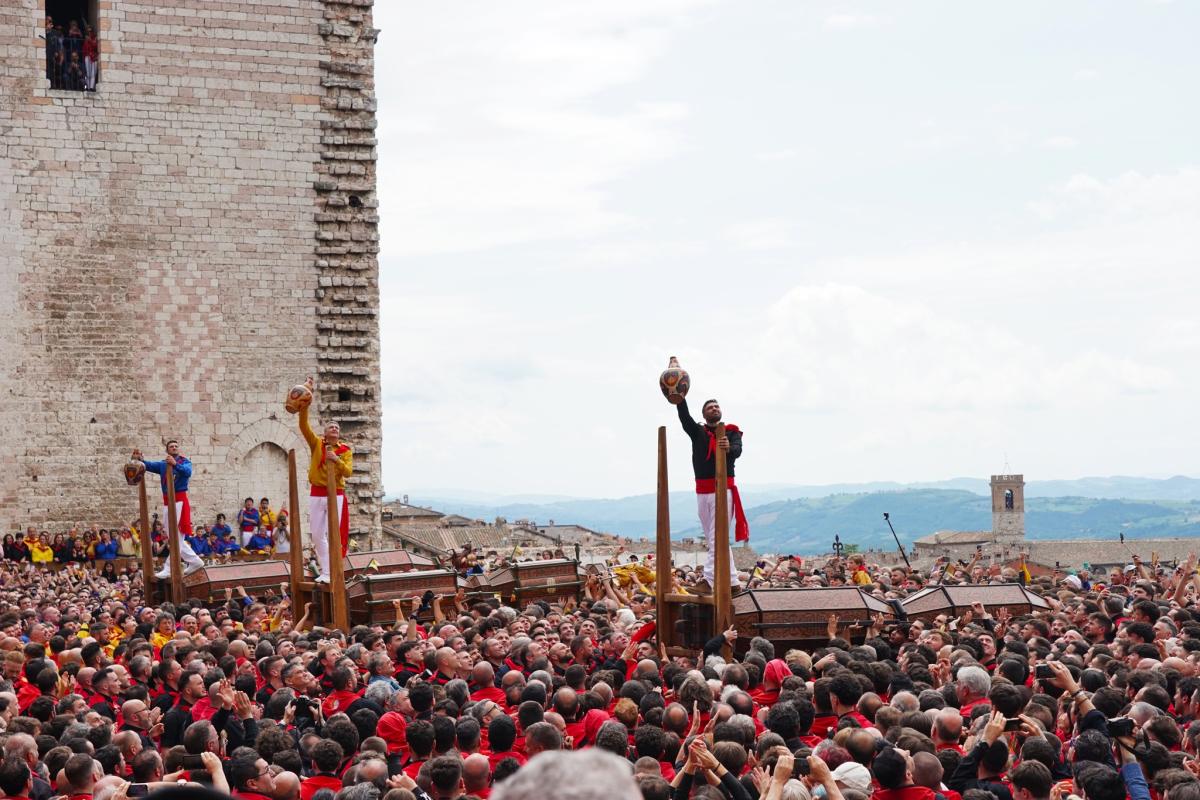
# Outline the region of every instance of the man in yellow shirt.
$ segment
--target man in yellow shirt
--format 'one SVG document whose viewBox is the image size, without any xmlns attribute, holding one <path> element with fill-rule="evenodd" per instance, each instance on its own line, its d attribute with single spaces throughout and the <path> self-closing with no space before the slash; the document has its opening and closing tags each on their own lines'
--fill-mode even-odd
<svg viewBox="0 0 1200 800">
<path fill-rule="evenodd" d="M 310 448 L 310 463 L 308 473 L 310 486 L 309 527 L 319 567 L 317 582 L 329 583 L 330 563 L 328 532 L 328 491 L 326 475 L 327 459 L 332 459 L 335 466 L 336 482 L 334 489 L 340 499 L 339 520 L 342 558 L 347 554 L 349 534 L 348 503 L 345 494 L 345 479 L 353 473 L 353 452 L 351 447 L 340 439 L 340 425 L 336 422 L 329 422 L 325 425 L 322 436 L 318 437 L 309 425 L 307 405 L 299 409 L 299 428 Z M 313 380 L 310 376 L 304 384 L 313 391 Z"/>
</svg>

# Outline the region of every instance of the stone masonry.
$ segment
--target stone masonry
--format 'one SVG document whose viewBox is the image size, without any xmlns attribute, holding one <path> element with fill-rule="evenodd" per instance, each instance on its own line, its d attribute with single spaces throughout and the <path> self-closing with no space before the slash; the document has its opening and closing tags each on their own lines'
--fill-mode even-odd
<svg viewBox="0 0 1200 800">
<path fill-rule="evenodd" d="M 350 489 L 353 531 L 364 547 L 380 542 L 380 419 L 377 233 L 372 0 L 98 0 L 101 47 L 99 90 L 93 94 L 51 90 L 44 75 L 43 0 L 0 3 L 0 417 L 9 436 L 0 453 L 0 524 L 6 532 L 30 523 L 57 529 L 72 523 L 113 525 L 136 516 L 136 498 L 119 473 L 133 447 L 160 458 L 164 438 L 174 436 L 197 467 L 190 494 L 197 522 L 235 511 L 242 496 L 270 494 L 275 508 L 286 502 L 286 450 L 297 448 L 304 494 L 307 450 L 282 402 L 288 388 L 311 373 L 319 383 L 315 417 L 338 420 L 357 454 Z"/>
</svg>

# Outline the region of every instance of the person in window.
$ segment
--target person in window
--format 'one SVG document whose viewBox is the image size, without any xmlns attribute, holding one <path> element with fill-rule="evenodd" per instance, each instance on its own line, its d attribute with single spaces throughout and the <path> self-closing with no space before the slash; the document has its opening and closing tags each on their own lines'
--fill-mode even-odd
<svg viewBox="0 0 1200 800">
<path fill-rule="evenodd" d="M 89 560 L 86 545 L 82 540 L 76 539 L 73 543 L 70 561 L 74 563 L 81 564 L 85 563 Z"/>
<path fill-rule="evenodd" d="M 104 564 L 100 572 L 100 576 L 112 583 L 116 583 L 118 579 L 118 575 L 113 561 L 109 560 L 104 562 Z"/>
<path fill-rule="evenodd" d="M 72 51 L 70 54 L 70 59 L 65 65 L 63 82 L 64 82 L 63 88 L 72 91 L 82 91 L 84 87 L 84 70 L 80 52 Z"/>
<path fill-rule="evenodd" d="M 84 87 L 86 91 L 95 91 L 98 71 L 99 55 L 98 39 L 95 28 L 88 26 L 82 48 L 84 63 Z"/>
<path fill-rule="evenodd" d="M 62 33 L 55 27 L 52 17 L 48 16 L 45 19 L 46 60 L 46 78 L 50 80 L 52 89 L 60 88 L 61 78 L 61 71 Z"/>
</svg>

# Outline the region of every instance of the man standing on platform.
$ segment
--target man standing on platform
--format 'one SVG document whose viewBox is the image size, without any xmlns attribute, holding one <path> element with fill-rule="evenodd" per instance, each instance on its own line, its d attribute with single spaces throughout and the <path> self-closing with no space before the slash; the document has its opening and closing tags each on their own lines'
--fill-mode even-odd
<svg viewBox="0 0 1200 800">
<path fill-rule="evenodd" d="M 330 563 L 328 533 L 328 490 L 326 476 L 327 459 L 332 459 L 336 469 L 336 484 L 333 488 L 340 499 L 339 519 L 341 555 L 344 559 L 348 549 L 349 534 L 348 503 L 345 494 L 345 481 L 353 472 L 353 452 L 351 447 L 340 439 L 340 427 L 336 421 L 325 424 L 322 437 L 318 437 L 309 425 L 307 404 L 299 408 L 299 428 L 310 448 L 310 463 L 308 473 L 310 486 L 309 519 L 309 530 L 317 557 L 320 572 L 315 582 L 330 583 Z M 313 381 L 310 376 L 305 383 L 309 390 L 313 391 Z"/>
<path fill-rule="evenodd" d="M 677 406 L 680 421 L 692 444 L 692 462 L 696 483 L 698 514 L 707 542 L 707 556 L 703 579 L 696 585 L 700 591 L 711 592 L 714 580 L 716 507 L 715 452 L 718 447 L 726 453 L 729 529 L 736 532 L 736 541 L 748 541 L 749 529 L 734 479 L 735 461 L 742 453 L 742 432 L 734 425 L 726 423 L 724 436 L 717 438 L 716 429 L 722 418 L 721 407 L 716 399 L 706 400 L 702 407 L 703 426 L 692 419 L 685 400 L 681 399 Z M 731 589 L 740 588 L 731 550 L 729 560 Z"/>
<path fill-rule="evenodd" d="M 165 523 L 168 518 L 167 507 L 168 499 L 166 477 L 168 464 L 173 469 L 177 530 L 177 540 L 169 543 L 169 547 L 178 547 L 185 575 L 189 575 L 204 566 L 203 562 L 192 549 L 185 537 L 192 535 L 191 508 L 187 492 L 193 470 L 192 462 L 180 453 L 178 441 L 171 439 L 166 442 L 166 458 L 161 461 L 145 461 L 142 457 L 140 450 L 133 450 L 132 459 L 143 463 L 146 471 L 160 475 L 163 503 L 161 518 Z M 170 579 L 170 559 L 167 558 L 163 567 L 154 577 L 161 579 Z"/>
</svg>

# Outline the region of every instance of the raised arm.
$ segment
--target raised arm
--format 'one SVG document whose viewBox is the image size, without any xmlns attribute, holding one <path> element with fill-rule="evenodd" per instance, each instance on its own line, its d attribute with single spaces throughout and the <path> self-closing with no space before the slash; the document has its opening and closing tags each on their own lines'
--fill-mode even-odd
<svg viewBox="0 0 1200 800">
<path fill-rule="evenodd" d="M 690 436 L 693 436 L 700 431 L 700 425 L 691 417 L 685 398 L 677 406 L 678 415 L 682 426 L 685 432 Z"/>
<path fill-rule="evenodd" d="M 316 449 L 319 445 L 320 440 L 311 427 L 308 415 L 310 409 L 306 406 L 302 406 L 298 412 L 299 426 L 301 432 L 311 451 Z"/>
</svg>

